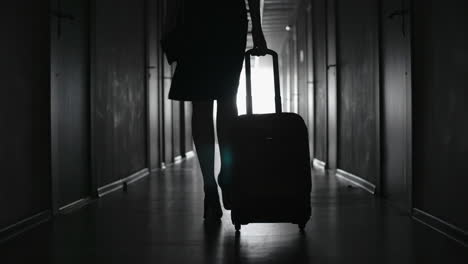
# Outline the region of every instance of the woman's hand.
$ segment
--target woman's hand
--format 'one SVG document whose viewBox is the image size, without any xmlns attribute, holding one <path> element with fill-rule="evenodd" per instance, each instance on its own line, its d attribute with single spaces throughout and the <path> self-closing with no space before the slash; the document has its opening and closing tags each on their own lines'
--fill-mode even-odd
<svg viewBox="0 0 468 264">
<path fill-rule="evenodd" d="M 261 24 L 260 9 L 260 0 L 249 0 L 248 3 L 249 3 L 250 15 L 252 23 L 252 34 L 254 45 L 254 52 L 251 54 L 257 56 L 262 56 L 266 55 L 268 49 L 267 45 L 262 28 Z"/>
<path fill-rule="evenodd" d="M 252 35 L 253 39 L 254 47 L 253 46 L 254 51 L 252 54 L 256 56 L 262 56 L 266 55 L 268 49 L 265 37 L 261 27 L 260 28 L 256 28 L 252 30 Z"/>
</svg>

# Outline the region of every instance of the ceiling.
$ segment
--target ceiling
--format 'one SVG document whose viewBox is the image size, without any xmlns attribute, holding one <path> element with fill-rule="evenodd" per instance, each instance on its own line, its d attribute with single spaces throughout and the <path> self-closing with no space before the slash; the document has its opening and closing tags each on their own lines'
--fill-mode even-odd
<svg viewBox="0 0 468 264">
<path fill-rule="evenodd" d="M 261 0 L 263 9 L 262 10 L 262 27 L 266 38 L 268 43 L 268 47 L 278 52 L 280 52 L 283 44 L 287 36 L 286 26 L 290 23 L 291 19 L 295 12 L 298 0 Z M 250 34 L 249 37 L 248 48 L 251 48 L 253 45 Z"/>
</svg>

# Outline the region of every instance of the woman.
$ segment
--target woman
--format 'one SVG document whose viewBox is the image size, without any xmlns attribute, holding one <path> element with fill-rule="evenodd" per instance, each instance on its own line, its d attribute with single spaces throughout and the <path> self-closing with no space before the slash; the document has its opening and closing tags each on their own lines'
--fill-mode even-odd
<svg viewBox="0 0 468 264">
<path fill-rule="evenodd" d="M 213 123 L 213 102 L 217 100 L 217 133 L 221 156 L 221 172 L 217 179 L 222 191 L 224 208 L 230 209 L 230 196 L 229 185 L 230 181 L 231 125 L 237 115 L 236 97 L 240 74 L 243 63 L 248 26 L 246 6 L 244 0 L 205 0 L 201 1 L 185 0 L 179 0 L 169 12 L 166 27 L 166 32 L 177 31 L 177 49 L 170 54 L 165 46 L 167 55 L 178 62 L 169 93 L 169 99 L 183 101 L 191 101 L 193 110 L 192 123 L 193 138 L 203 176 L 205 197 L 204 204 L 204 219 L 209 220 L 219 220 L 222 216 L 222 212 L 214 173 L 215 145 L 215 139 Z M 260 0 L 248 0 L 252 27 L 255 55 L 262 56 L 266 54 L 267 46 L 261 26 L 260 9 Z M 176 3 L 172 0 L 168 2 Z"/>
</svg>

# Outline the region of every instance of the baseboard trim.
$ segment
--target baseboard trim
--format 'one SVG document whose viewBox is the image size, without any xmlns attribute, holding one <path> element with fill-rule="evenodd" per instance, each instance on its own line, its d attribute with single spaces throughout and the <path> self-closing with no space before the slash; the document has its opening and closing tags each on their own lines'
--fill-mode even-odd
<svg viewBox="0 0 468 264">
<path fill-rule="evenodd" d="M 180 154 L 178 157 L 177 155 L 174 159 L 174 164 L 176 164 L 181 163 L 184 159 Z"/>
<path fill-rule="evenodd" d="M 126 184 L 130 184 L 140 180 L 150 175 L 150 172 L 148 168 L 146 168 L 142 170 L 133 174 L 128 177 L 124 179 L 123 178 L 123 183 Z"/>
<path fill-rule="evenodd" d="M 111 193 L 124 188 L 129 184 L 133 183 L 149 175 L 150 173 L 148 168 L 146 168 L 133 174 L 123 179 L 118 180 L 114 182 L 99 188 L 98 189 L 98 197 L 100 198 Z"/>
<path fill-rule="evenodd" d="M 174 160 L 174 164 L 177 164 L 184 161 L 185 160 L 189 159 L 195 156 L 195 152 L 194 151 L 190 151 L 188 152 L 187 152 L 183 155 L 175 157 Z"/>
<path fill-rule="evenodd" d="M 322 161 L 317 159 L 313 159 L 313 167 L 318 170 L 322 170 L 325 171 L 326 169 L 326 163 Z"/>
<path fill-rule="evenodd" d="M 123 188 L 123 182 L 122 180 L 118 180 L 114 182 L 104 186 L 98 188 L 98 197 L 100 198 L 106 195 L 116 191 Z"/>
<path fill-rule="evenodd" d="M 59 214 L 68 214 L 73 212 L 91 203 L 94 200 L 90 197 L 82 199 L 79 200 L 59 208 Z"/>
<path fill-rule="evenodd" d="M 347 172 L 343 170 L 338 169 L 336 172 L 336 176 L 343 179 L 348 181 L 357 186 L 372 194 L 373 195 L 375 195 L 376 190 L 376 186 L 373 184 L 357 176 Z"/>
<path fill-rule="evenodd" d="M 0 230 L 0 244 L 17 236 L 36 227 L 41 224 L 48 221 L 52 218 L 52 211 L 48 210 L 25 219 L 15 224 L 9 226 Z"/>
<path fill-rule="evenodd" d="M 416 208 L 413 208 L 413 217 L 416 221 L 421 223 L 455 241 L 461 244 L 466 247 L 468 247 L 468 232 L 461 229 L 447 222 L 428 213 Z"/>
<path fill-rule="evenodd" d="M 192 158 L 195 157 L 195 153 L 194 151 L 190 151 L 184 154 L 186 155 L 183 156 L 177 156 L 175 157 L 173 162 L 171 163 L 162 163 L 161 167 L 162 168 L 158 170 L 163 170 L 164 170 L 169 167 L 171 167 L 178 164 L 182 163 L 184 161 Z M 157 170 L 159 169 L 155 169 Z"/>
</svg>

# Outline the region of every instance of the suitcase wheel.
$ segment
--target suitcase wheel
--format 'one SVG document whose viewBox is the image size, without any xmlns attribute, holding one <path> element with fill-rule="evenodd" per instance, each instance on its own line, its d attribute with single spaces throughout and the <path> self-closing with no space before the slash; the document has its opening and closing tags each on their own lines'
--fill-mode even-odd
<svg viewBox="0 0 468 264">
<path fill-rule="evenodd" d="M 235 224 L 235 228 L 236 232 L 239 232 L 241 228 L 241 225 L 239 224 Z"/>
</svg>

